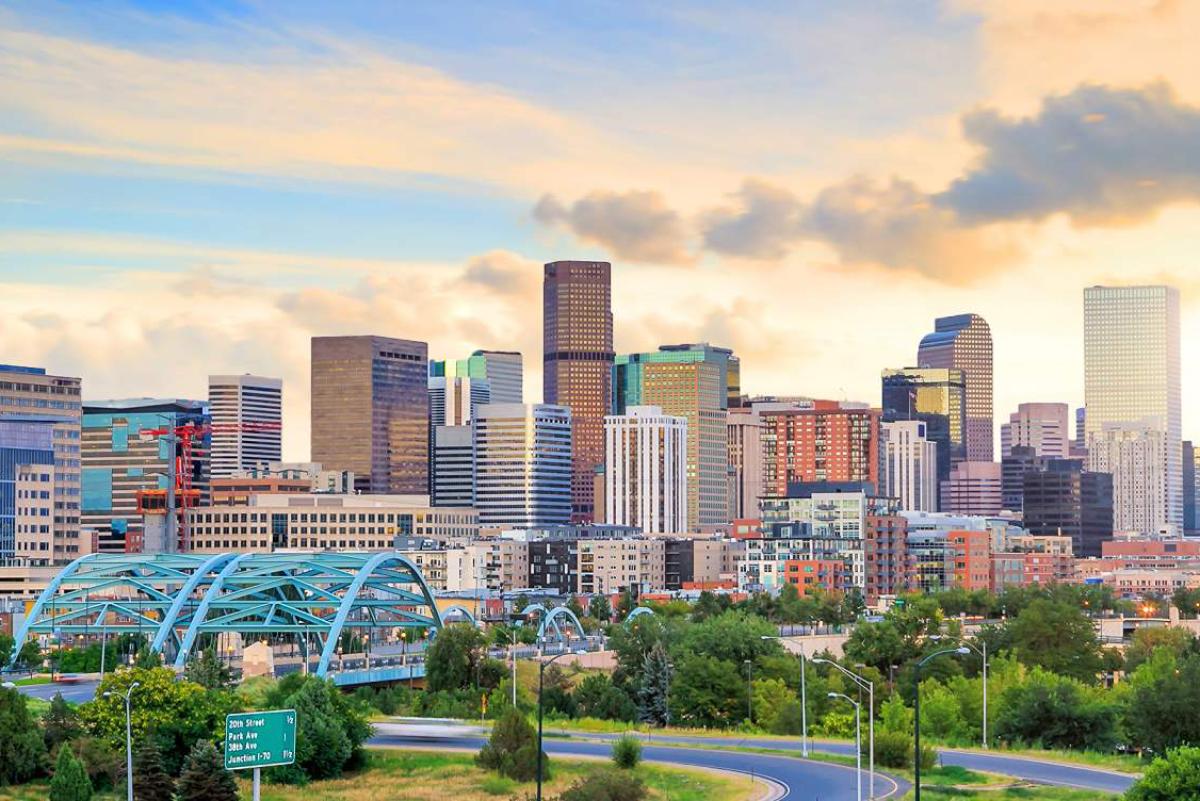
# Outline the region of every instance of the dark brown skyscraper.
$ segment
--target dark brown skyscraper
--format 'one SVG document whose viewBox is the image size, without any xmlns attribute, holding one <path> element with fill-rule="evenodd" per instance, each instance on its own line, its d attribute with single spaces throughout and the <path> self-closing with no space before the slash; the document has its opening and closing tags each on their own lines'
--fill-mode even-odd
<svg viewBox="0 0 1200 801">
<path fill-rule="evenodd" d="M 545 264 L 544 283 L 544 402 L 569 406 L 572 412 L 572 520 L 594 521 L 594 468 L 604 463 L 603 417 L 610 412 L 612 398 L 613 330 L 611 307 L 611 266 L 608 262 L 558 261 Z"/>
<path fill-rule="evenodd" d="M 427 387 L 427 343 L 376 336 L 335 336 L 311 338 L 311 459 L 328 469 L 354 471 L 356 490 L 369 493 L 428 494 L 429 406 Z"/>
</svg>

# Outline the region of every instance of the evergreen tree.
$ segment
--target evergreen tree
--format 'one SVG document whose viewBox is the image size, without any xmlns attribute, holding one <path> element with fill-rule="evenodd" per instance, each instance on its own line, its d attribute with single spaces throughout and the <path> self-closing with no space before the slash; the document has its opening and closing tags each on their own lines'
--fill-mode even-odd
<svg viewBox="0 0 1200 801">
<path fill-rule="evenodd" d="M 46 750 L 35 720 L 28 710 L 25 696 L 11 688 L 0 688 L 0 786 L 7 784 L 20 784 L 39 774 L 44 770 L 46 761 Z"/>
<path fill-rule="evenodd" d="M 232 774 L 224 769 L 222 757 L 209 741 L 198 741 L 184 761 L 183 769 L 177 784 L 178 801 L 238 801 L 238 790 Z"/>
<path fill-rule="evenodd" d="M 536 730 L 519 710 L 509 708 L 493 727 L 490 738 L 476 757 L 476 764 L 482 768 L 496 771 L 502 775 L 523 782 L 532 780 L 536 777 L 538 752 Z M 543 775 L 548 777 L 550 773 L 548 756 L 542 753 Z"/>
<path fill-rule="evenodd" d="M 90 801 L 92 794 L 92 787 L 82 762 L 75 757 L 69 745 L 60 749 L 49 791 L 49 801 Z"/>
<path fill-rule="evenodd" d="M 612 609 L 608 597 L 602 594 L 596 594 L 591 597 L 588 610 L 589 616 L 604 624 L 610 623 L 612 618 Z"/>
<path fill-rule="evenodd" d="M 65 700 L 60 692 L 55 694 L 51 701 L 49 709 L 43 718 L 43 738 L 47 751 L 52 751 L 61 744 L 75 738 L 81 733 L 81 729 L 76 712 Z"/>
<path fill-rule="evenodd" d="M 648 652 L 644 661 L 639 692 L 639 720 L 656 725 L 666 725 L 669 721 L 669 688 L 671 667 L 668 655 L 661 642 L 657 642 Z"/>
<path fill-rule="evenodd" d="M 211 690 L 228 689 L 233 683 L 232 670 L 220 660 L 214 648 L 203 650 L 198 657 L 191 660 L 187 663 L 184 674 L 186 679 Z"/>
<path fill-rule="evenodd" d="M 147 737 L 135 754 L 133 765 L 135 796 L 135 801 L 173 801 L 175 789 L 173 780 L 163 767 L 162 754 L 154 737 Z"/>
<path fill-rule="evenodd" d="M 163 663 L 161 654 L 150 650 L 149 646 L 144 644 L 137 652 L 135 658 L 134 667 L 146 669 L 161 667 Z"/>
</svg>

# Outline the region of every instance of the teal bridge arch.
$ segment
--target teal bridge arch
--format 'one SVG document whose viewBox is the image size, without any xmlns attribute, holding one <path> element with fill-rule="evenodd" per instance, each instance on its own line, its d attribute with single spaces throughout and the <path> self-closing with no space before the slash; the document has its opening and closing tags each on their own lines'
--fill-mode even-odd
<svg viewBox="0 0 1200 801">
<path fill-rule="evenodd" d="M 631 610 L 623 622 L 628 623 L 641 616 L 648 615 L 653 615 L 654 613 L 652 608 L 645 606 L 638 606 Z"/>
<path fill-rule="evenodd" d="M 478 626 L 480 625 L 474 614 L 465 606 L 459 604 L 455 604 L 440 610 L 441 617 L 444 624 L 448 623 L 450 618 L 460 616 L 466 619 L 471 625 Z"/>
<path fill-rule="evenodd" d="M 307 665 L 311 654 L 320 653 L 315 674 L 326 676 L 343 633 L 361 634 L 382 630 L 438 631 L 443 625 L 433 595 L 416 565 L 396 552 L 315 552 L 261 554 L 92 554 L 79 558 L 63 569 L 38 597 L 18 632 L 13 660 L 26 639 L 39 634 L 102 635 L 139 632 L 149 638 L 151 650 L 173 658 L 174 667 L 181 669 L 202 636 L 235 633 L 256 638 L 285 634 L 295 634 Z"/>
<path fill-rule="evenodd" d="M 531 604 L 521 611 L 524 615 L 540 614 L 540 620 L 537 634 L 538 640 L 543 640 L 547 632 L 552 630 L 558 640 L 563 641 L 569 639 L 560 622 L 564 617 L 575 629 L 579 638 L 586 636 L 585 631 L 581 623 L 574 613 L 566 606 L 559 606 L 548 609 L 541 604 Z"/>
</svg>

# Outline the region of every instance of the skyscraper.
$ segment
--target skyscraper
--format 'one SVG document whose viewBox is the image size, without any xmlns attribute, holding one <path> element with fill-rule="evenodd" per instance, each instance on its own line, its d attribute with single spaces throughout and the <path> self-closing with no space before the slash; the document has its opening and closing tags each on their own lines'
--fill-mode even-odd
<svg viewBox="0 0 1200 801">
<path fill-rule="evenodd" d="M 543 302 L 543 368 L 544 400 L 546 404 L 567 406 L 571 411 L 572 444 L 571 519 L 580 522 L 594 521 L 595 469 L 604 462 L 603 419 L 612 409 L 613 325 L 611 307 L 611 266 L 608 262 L 556 261 L 544 265 Z"/>
<path fill-rule="evenodd" d="M 328 469 L 354 472 L 356 490 L 370 493 L 429 494 L 429 404 L 427 386 L 427 343 L 376 336 L 333 336 L 312 338 L 311 458 Z"/>
<path fill-rule="evenodd" d="M 937 444 L 937 465 L 939 481 L 947 480 L 953 466 L 966 459 L 966 430 L 965 381 L 963 372 L 956 368 L 906 368 L 884 370 L 882 374 L 882 419 L 886 422 L 917 420 L 926 424 L 926 437 Z"/>
<path fill-rule="evenodd" d="M 919 421 L 897 421 L 880 423 L 880 495 L 898 499 L 902 511 L 936 511 L 938 507 L 938 495 L 937 444 L 926 437 L 926 423 Z"/>
<path fill-rule="evenodd" d="M 1144 425 L 1114 424 L 1090 435 L 1088 464 L 1091 471 L 1110 474 L 1112 478 L 1113 518 L 1114 531 L 1147 534 L 1181 533 L 1181 527 L 1172 527 L 1164 515 L 1168 494 L 1168 478 L 1164 465 L 1166 461 L 1166 434 L 1151 421 Z M 1182 526 L 1182 501 L 1181 497 L 1180 520 Z"/>
<path fill-rule="evenodd" d="M 213 425 L 211 459 L 211 476 L 219 478 L 250 470 L 257 465 L 281 461 L 282 380 L 245 374 L 241 375 L 209 375 L 209 404 Z"/>
<path fill-rule="evenodd" d="M 53 419 L 52 447 L 54 455 L 53 482 L 54 497 L 52 518 L 53 534 L 49 548 L 50 564 L 61 564 L 71 561 L 86 550 L 80 546 L 81 480 L 80 452 L 81 384 L 80 378 L 51 375 L 42 368 L 0 364 L 0 419 L 34 416 Z"/>
<path fill-rule="evenodd" d="M 1182 457 L 1184 530 L 1185 534 L 1194 534 L 1197 529 L 1197 473 L 1196 469 L 1198 452 L 1191 440 L 1185 440 L 1182 444 Z"/>
<path fill-rule="evenodd" d="M 687 455 L 688 531 L 694 531 L 706 526 L 719 526 L 729 523 L 728 498 L 728 470 L 729 466 L 727 420 L 729 350 L 708 346 L 683 346 L 646 353 L 624 354 L 617 357 L 613 370 L 614 414 L 625 414 L 629 408 L 637 406 L 658 406 L 667 415 L 685 418 L 687 422 Z"/>
<path fill-rule="evenodd" d="M 1023 492 L 1024 501 L 1023 524 L 1034 535 L 1062 535 L 1071 537 L 1075 557 L 1101 557 L 1103 542 L 1111 540 L 1113 533 L 1113 491 L 1112 476 L 1106 473 L 1084 471 L 1081 460 L 1075 459 L 1060 460 L 1050 459 L 1040 468 L 1025 473 Z"/>
<path fill-rule="evenodd" d="M 954 368 L 962 371 L 965 385 L 966 447 L 965 458 L 972 461 L 993 461 L 993 350 L 990 328 L 983 318 L 975 314 L 962 314 L 935 319 L 935 331 L 925 336 L 920 343 L 917 356 L 919 368 Z"/>
<path fill-rule="evenodd" d="M 488 404 L 479 407 L 472 424 L 475 480 L 475 502 L 481 526 L 503 526 L 521 529 L 569 523 L 571 517 L 572 443 L 571 411 L 564 406 L 543 404 Z"/>
<path fill-rule="evenodd" d="M 523 362 L 521 353 L 510 351 L 476 350 L 470 357 L 454 361 L 444 360 L 431 360 L 429 364 L 429 377 L 460 377 L 474 380 L 487 380 L 490 390 L 490 403 L 523 403 Z"/>
<path fill-rule="evenodd" d="M 638 527 L 645 533 L 679 533 L 688 531 L 687 510 L 687 418 L 665 415 L 660 408 L 652 406 L 630 406 L 623 415 L 608 415 L 605 419 L 606 467 L 605 474 L 606 524 Z"/>
<path fill-rule="evenodd" d="M 1161 507 L 1150 512 L 1123 510 L 1121 506 L 1143 496 L 1122 492 L 1118 487 L 1149 486 L 1159 482 L 1152 477 L 1122 477 L 1114 474 L 1116 527 L 1120 529 L 1123 521 L 1142 520 L 1148 534 L 1168 525 L 1176 532 L 1182 531 L 1183 519 L 1180 343 L 1180 311 L 1178 290 L 1167 286 L 1108 287 L 1096 286 L 1084 289 L 1084 374 L 1087 435 L 1091 470 L 1100 470 L 1098 458 L 1114 464 L 1111 451 L 1106 455 L 1092 455 L 1093 438 L 1101 436 L 1112 441 L 1114 429 L 1126 428 L 1139 433 L 1151 428 L 1162 433 L 1161 463 L 1135 468 L 1163 473 Z"/>
<path fill-rule="evenodd" d="M 472 431 L 471 425 L 439 425 L 432 428 L 431 491 L 431 505 L 435 507 L 470 507 L 474 505 L 474 471 Z"/>
<path fill-rule="evenodd" d="M 490 382 L 486 379 L 457 376 L 431 376 L 427 381 L 430 407 L 430 426 L 460 426 L 469 424 L 477 407 L 483 404 L 492 402 Z"/>
<path fill-rule="evenodd" d="M 991 516 L 999 514 L 1002 508 L 1002 471 L 1000 462 L 988 462 L 963 461 L 954 466 L 947 480 L 941 482 L 940 497 L 940 511 L 950 514 L 974 516 Z"/>
<path fill-rule="evenodd" d="M 0 415 L 0 566 L 48 566 L 52 564 L 56 528 L 52 521 L 55 501 L 55 456 L 53 448 L 53 437 L 56 418 L 41 416 Z"/>
<path fill-rule="evenodd" d="M 729 460 L 729 479 L 730 485 L 728 514 L 732 520 L 758 517 L 758 499 L 763 493 L 763 462 L 762 439 L 763 423 L 757 411 L 747 406 L 729 409 L 727 421 Z"/>
<path fill-rule="evenodd" d="M 1010 456 L 1013 446 L 1027 446 L 1033 448 L 1037 456 L 1048 458 L 1068 458 L 1070 445 L 1068 404 L 1063 403 L 1022 403 L 1001 427 L 1001 458 Z"/>
</svg>

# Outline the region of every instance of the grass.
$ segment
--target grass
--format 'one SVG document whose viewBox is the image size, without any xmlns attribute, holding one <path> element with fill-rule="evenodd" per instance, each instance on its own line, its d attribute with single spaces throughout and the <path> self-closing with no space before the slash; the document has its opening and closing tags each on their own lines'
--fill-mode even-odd
<svg viewBox="0 0 1200 801">
<path fill-rule="evenodd" d="M 16 680 L 12 683 L 18 686 L 29 686 L 50 684 L 52 679 L 47 675 L 38 675 Z"/>
<path fill-rule="evenodd" d="M 976 799 L 976 801 L 1098 801 L 1102 799 L 1116 799 L 1119 797 L 1094 791 L 1036 785 L 1026 785 L 995 789 L 981 789 L 977 790 L 927 785 L 922 781 L 922 797 L 926 799 Z M 911 791 L 903 797 L 902 801 L 912 801 L 916 796 Z"/>
<path fill-rule="evenodd" d="M 49 779 L 43 779 L 21 785 L 0 787 L 0 801 L 45 801 L 49 796 Z M 94 793 L 91 797 L 93 801 L 118 801 L 125 798 L 124 787 L 122 784 L 120 795 L 114 792 Z"/>
<path fill-rule="evenodd" d="M 475 767 L 472 753 L 371 749 L 368 769 L 336 780 L 312 783 L 306 787 L 266 785 L 262 786 L 262 801 L 370 801 L 402 798 L 406 801 L 439 801 L 450 797 L 458 801 L 492 801 L 532 794 L 534 783 L 522 784 Z M 649 788 L 652 801 L 743 801 L 754 794 L 755 789 L 750 779 L 740 776 L 717 775 L 704 771 L 643 764 L 636 769 Z M 544 785 L 545 796 L 556 796 L 579 778 L 601 767 L 604 763 L 591 760 L 574 761 L 557 758 L 551 760 L 552 776 Z M 250 783 L 248 779 L 238 781 L 242 799 L 250 799 Z M 28 796 L 30 801 L 44 796 Z M 0 801 L 10 801 L 1 794 Z M 28 801 L 24 797 L 12 801 Z"/>
</svg>

